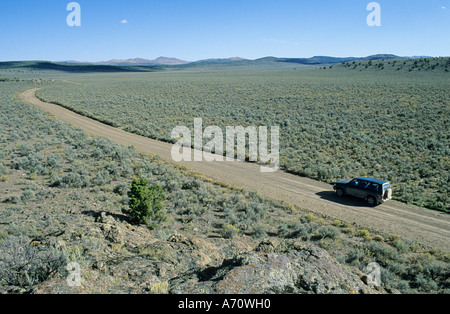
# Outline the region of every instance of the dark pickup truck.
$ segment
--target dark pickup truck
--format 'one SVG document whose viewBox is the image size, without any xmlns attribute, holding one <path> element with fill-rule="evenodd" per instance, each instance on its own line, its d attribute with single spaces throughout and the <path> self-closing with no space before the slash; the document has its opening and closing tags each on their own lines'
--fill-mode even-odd
<svg viewBox="0 0 450 314">
<path fill-rule="evenodd" d="M 365 200 L 371 206 L 375 206 L 385 202 L 392 199 L 392 190 L 389 182 L 368 178 L 363 177 L 359 177 L 349 181 L 349 180 L 337 182 L 333 185 L 337 195 L 341 197 L 345 195 L 349 195 L 357 197 Z"/>
</svg>

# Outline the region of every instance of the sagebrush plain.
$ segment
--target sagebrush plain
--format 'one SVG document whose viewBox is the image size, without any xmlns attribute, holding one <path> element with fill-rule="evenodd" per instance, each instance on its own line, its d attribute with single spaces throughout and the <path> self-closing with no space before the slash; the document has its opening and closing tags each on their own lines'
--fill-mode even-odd
<svg viewBox="0 0 450 314">
<path fill-rule="evenodd" d="M 132 132 L 169 142 L 172 128 L 179 125 L 193 127 L 193 118 L 202 118 L 205 125 L 281 126 L 281 165 L 285 171 L 327 182 L 363 175 L 392 181 L 397 200 L 448 213 L 450 77 L 446 71 L 447 57 L 415 64 L 415 60 L 360 62 L 309 69 L 236 67 L 232 69 L 206 68 L 180 68 L 160 69 L 150 72 L 76 72 L 29 68 L 0 68 L 0 262 L 0 291 L 10 293 L 215 293 L 226 287 L 237 293 L 252 291 L 243 278 L 251 278 L 264 293 L 449 293 L 449 256 L 446 252 L 394 234 L 315 214 L 291 205 L 288 200 L 275 200 L 224 182 L 214 181 L 185 169 L 139 153 L 133 148 L 99 138 L 59 121 L 53 116 L 20 99 L 22 91 L 40 87 L 37 97 Z M 167 220 L 151 228 L 130 220 L 128 191 L 136 177 L 160 186 L 167 198 L 163 203 Z M 282 256 L 310 271 L 296 272 L 297 282 L 284 281 L 285 269 L 276 268 L 284 259 L 270 261 L 269 256 Z M 364 284 L 365 268 L 370 261 L 381 265 L 381 287 L 373 288 Z M 81 265 L 83 285 L 72 289 L 64 284 L 69 261 Z M 248 262 L 264 271 L 271 270 L 284 280 L 268 282 L 269 276 L 247 277 Z"/>
<path fill-rule="evenodd" d="M 392 181 L 395 188 L 395 200 L 445 212 L 450 210 L 448 196 L 449 144 L 448 133 L 450 104 L 448 58 L 418 60 L 387 60 L 346 63 L 321 69 L 309 69 L 257 70 L 243 67 L 234 70 L 178 71 L 131 74 L 88 76 L 78 85 L 53 86 L 37 92 L 39 99 L 59 104 L 83 114 L 139 134 L 163 141 L 173 141 L 170 131 L 177 126 L 187 126 L 193 129 L 194 118 L 202 118 L 205 126 L 218 126 L 223 129 L 227 126 L 280 126 L 281 166 L 286 171 L 329 183 L 357 176 L 370 176 Z"/>
</svg>

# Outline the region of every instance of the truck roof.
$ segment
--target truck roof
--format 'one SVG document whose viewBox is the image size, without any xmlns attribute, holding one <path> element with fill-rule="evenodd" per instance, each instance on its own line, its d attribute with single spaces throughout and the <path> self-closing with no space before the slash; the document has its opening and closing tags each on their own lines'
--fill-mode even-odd
<svg viewBox="0 0 450 314">
<path fill-rule="evenodd" d="M 363 180 L 375 183 L 382 184 L 388 183 L 390 182 L 384 181 L 383 181 L 371 178 L 363 177 L 359 177 L 355 179 L 362 180 Z"/>
</svg>

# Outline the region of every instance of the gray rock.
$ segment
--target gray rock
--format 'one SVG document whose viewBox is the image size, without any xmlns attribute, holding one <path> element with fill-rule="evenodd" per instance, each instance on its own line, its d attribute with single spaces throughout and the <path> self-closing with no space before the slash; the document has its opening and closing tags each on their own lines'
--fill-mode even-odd
<svg viewBox="0 0 450 314">
<path fill-rule="evenodd" d="M 234 259 L 224 262 L 220 267 L 211 267 L 204 269 L 190 272 L 170 281 L 170 292 L 185 294 L 205 293 L 224 294 L 268 294 L 303 293 L 326 294 L 376 293 L 378 292 L 366 286 L 357 275 L 351 273 L 334 258 L 321 248 L 308 244 L 300 245 L 296 243 L 284 248 L 285 252 L 277 252 L 277 249 L 266 242 L 258 246 L 258 251 L 274 250 L 274 253 L 268 253 L 255 252 L 238 255 Z"/>
<path fill-rule="evenodd" d="M 101 212 L 101 213 L 99 217 L 98 216 L 96 221 L 100 223 L 112 225 L 116 224 L 115 223 L 115 219 L 111 216 L 106 214 L 106 212 Z"/>
<path fill-rule="evenodd" d="M 114 244 L 123 244 L 124 242 L 123 235 L 121 229 L 117 226 L 116 225 L 104 224 L 101 229 L 102 229 L 105 239 Z"/>
</svg>

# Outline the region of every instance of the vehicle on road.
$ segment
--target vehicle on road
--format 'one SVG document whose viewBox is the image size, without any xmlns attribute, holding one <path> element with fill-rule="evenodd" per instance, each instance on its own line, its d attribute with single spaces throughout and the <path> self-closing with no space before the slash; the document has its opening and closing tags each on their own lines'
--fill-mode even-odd
<svg viewBox="0 0 450 314">
<path fill-rule="evenodd" d="M 339 197 L 344 197 L 342 196 L 348 195 L 363 199 L 371 206 L 376 206 L 385 202 L 392 199 L 392 191 L 391 186 L 389 182 L 375 179 L 362 177 L 359 177 L 352 180 L 341 181 L 334 183 L 334 189 Z"/>
</svg>

